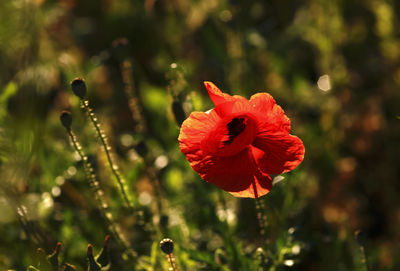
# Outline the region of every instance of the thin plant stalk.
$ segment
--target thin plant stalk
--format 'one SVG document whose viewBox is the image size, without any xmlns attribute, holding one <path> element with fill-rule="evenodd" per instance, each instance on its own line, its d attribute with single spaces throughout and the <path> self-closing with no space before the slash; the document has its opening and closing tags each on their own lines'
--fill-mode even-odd
<svg viewBox="0 0 400 271">
<path fill-rule="evenodd" d="M 28 213 L 25 205 L 22 204 L 19 197 L 17 193 L 13 187 L 6 190 L 9 195 L 14 195 L 10 197 L 5 197 L 6 201 L 8 202 L 9 206 L 12 206 L 16 216 L 18 220 L 28 239 L 33 240 L 36 245 L 47 245 L 45 235 L 41 232 L 40 228 L 35 227 L 32 221 L 28 219 Z"/>
<path fill-rule="evenodd" d="M 131 60 L 128 57 L 120 61 L 121 76 L 123 81 L 125 94 L 128 100 L 128 105 L 132 115 L 132 119 L 137 123 L 137 127 L 135 129 L 138 133 L 147 134 L 147 129 L 146 120 L 143 112 L 142 105 L 139 99 L 140 96 L 134 88 L 133 73 Z M 156 201 L 157 213 L 161 215 L 163 206 L 162 199 L 162 192 L 157 175 L 153 167 L 146 157 L 144 157 L 145 166 L 145 170 L 146 174 L 152 182 L 154 189 Z"/>
<path fill-rule="evenodd" d="M 93 169 L 91 165 L 88 161 L 88 159 L 83 150 L 77 138 L 73 132 L 69 129 L 66 130 L 70 138 L 74 148 L 83 162 L 85 172 L 89 185 L 93 192 L 99 208 L 101 214 L 108 225 L 110 231 L 113 235 L 117 241 L 125 250 L 131 258 L 137 257 L 137 253 L 130 248 L 126 241 L 122 238 L 114 221 L 112 214 L 108 210 L 108 205 L 105 201 L 103 197 L 104 193 L 100 186 Z"/>
<path fill-rule="evenodd" d="M 125 94 L 128 100 L 128 105 L 132 115 L 132 118 L 136 123 L 135 131 L 139 133 L 146 133 L 147 131 L 146 121 L 143 112 L 142 107 L 140 103 L 138 98 L 139 96 L 134 87 L 133 76 L 132 65 L 130 60 L 126 59 L 120 63 L 121 74 L 124 86 Z"/>
<path fill-rule="evenodd" d="M 366 250 L 366 246 L 367 236 L 365 232 L 361 230 L 357 230 L 355 233 L 355 238 L 359 246 L 359 247 L 361 254 L 361 260 L 362 262 L 365 266 L 366 271 L 370 271 L 370 267 L 368 263 L 368 258 Z"/>
<path fill-rule="evenodd" d="M 172 253 L 168 254 L 167 256 L 170 266 L 170 270 L 176 271 L 180 271 L 179 270 L 176 265 L 175 262 L 174 258 L 174 254 Z"/>
<path fill-rule="evenodd" d="M 136 129 L 137 132 L 145 134 L 147 133 L 147 127 L 145 118 L 143 114 L 142 106 L 138 98 L 139 94 L 135 90 L 133 80 L 133 74 L 131 61 L 129 59 L 125 59 L 121 61 L 120 66 L 122 79 L 123 81 L 125 94 L 128 100 L 128 104 L 132 115 L 132 119 L 139 125 Z M 160 194 L 160 188 L 158 179 L 154 171 L 148 163 L 147 159 L 145 159 L 146 167 L 146 172 L 149 177 L 153 182 L 157 194 Z M 156 195 L 157 197 L 160 195 Z"/>
<path fill-rule="evenodd" d="M 125 93 L 132 116 L 135 123 L 135 132 L 143 134 L 147 133 L 147 128 L 146 121 L 145 117 L 143 113 L 143 107 L 141 102 L 139 93 L 136 90 L 134 86 L 134 81 L 132 65 L 132 61 L 130 57 L 129 41 L 126 38 L 122 37 L 117 39 L 112 42 L 112 47 L 114 48 L 115 56 L 119 63 Z"/>
<path fill-rule="evenodd" d="M 258 197 L 255 201 L 257 215 L 257 219 L 259 224 L 260 229 L 260 233 L 262 236 L 265 242 L 267 241 L 266 231 L 267 231 L 268 224 L 267 217 L 265 213 L 265 205 L 263 199 L 259 198 Z"/>
<path fill-rule="evenodd" d="M 118 167 L 113 161 L 111 154 L 111 148 L 108 143 L 107 137 L 101 129 L 96 117 L 92 110 L 89 106 L 88 100 L 80 99 L 81 107 L 87 114 L 94 127 L 99 138 L 102 144 L 106 154 L 107 159 L 109 166 L 119 185 L 120 191 L 124 200 L 126 204 L 129 208 L 133 209 L 133 205 L 127 194 L 126 190 L 126 182 L 121 174 L 118 169 Z"/>
<path fill-rule="evenodd" d="M 365 265 L 365 269 L 366 271 L 370 271 L 369 265 L 368 262 L 368 258 L 365 247 L 364 245 L 360 245 L 361 255 L 363 264 Z"/>
<path fill-rule="evenodd" d="M 43 243 L 43 241 L 39 233 L 36 232 L 27 218 L 27 213 L 24 206 L 20 204 L 15 202 L 11 202 L 11 200 L 6 197 L 6 200 L 9 202 L 9 206 L 17 206 L 13 208 L 13 209 L 19 222 L 27 237 L 29 239 L 33 240 L 36 245 Z"/>
</svg>

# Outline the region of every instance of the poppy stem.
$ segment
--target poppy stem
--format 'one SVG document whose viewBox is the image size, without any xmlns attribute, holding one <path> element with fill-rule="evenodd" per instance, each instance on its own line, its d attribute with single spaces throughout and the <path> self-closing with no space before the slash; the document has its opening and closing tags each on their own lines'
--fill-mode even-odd
<svg viewBox="0 0 400 271">
<path fill-rule="evenodd" d="M 133 75 L 132 64 L 129 59 L 125 59 L 120 62 L 120 65 L 122 80 L 123 81 L 125 94 L 128 100 L 128 105 L 132 115 L 132 119 L 133 119 L 136 125 L 135 131 L 139 133 L 143 133 L 147 131 L 146 122 L 143 112 L 142 106 L 140 102 L 138 94 L 134 87 Z"/>
<path fill-rule="evenodd" d="M 366 271 L 370 271 L 370 269 L 368 263 L 368 258 L 365 247 L 366 246 L 360 245 L 360 249 L 362 254 L 362 262 L 364 263 Z"/>
<path fill-rule="evenodd" d="M 109 208 L 103 197 L 104 193 L 100 186 L 93 168 L 82 148 L 76 136 L 71 129 L 67 129 L 68 136 L 70 137 L 73 147 L 78 154 L 81 159 L 83 163 L 84 168 L 86 177 L 90 187 L 94 193 L 97 204 L 98 207 L 102 216 L 108 225 L 109 230 L 113 235 L 117 241 L 124 249 L 127 253 L 129 257 L 133 258 L 137 258 L 137 253 L 133 250 L 130 247 L 127 243 L 122 237 L 115 224 L 112 214 L 108 209 Z"/>
<path fill-rule="evenodd" d="M 257 217 L 259 224 L 260 229 L 260 233 L 263 237 L 265 242 L 267 241 L 266 231 L 267 231 L 268 224 L 267 217 L 265 213 L 265 205 L 263 199 L 259 198 L 257 198 L 256 200 L 255 198 L 255 203 L 257 215 Z"/>
<path fill-rule="evenodd" d="M 140 98 L 138 91 L 135 87 L 134 83 L 134 79 L 132 65 L 132 60 L 128 57 L 124 57 L 120 62 L 120 67 L 122 80 L 124 87 L 124 91 L 126 96 L 128 100 L 128 104 L 131 114 L 133 120 L 136 126 L 135 129 L 136 132 L 145 136 L 146 137 L 148 132 L 146 119 L 143 113 L 143 104 Z M 156 196 L 157 202 L 156 201 L 158 213 L 160 214 L 162 209 L 161 196 L 161 190 L 158 178 L 156 173 L 150 164 L 146 157 L 141 154 L 144 160 L 146 165 L 145 167 L 146 173 L 152 182 Z"/>
<path fill-rule="evenodd" d="M 370 268 L 368 264 L 368 258 L 367 254 L 366 249 L 367 236 L 365 232 L 361 230 L 357 230 L 355 233 L 355 237 L 360 249 L 361 255 L 361 260 L 362 262 L 365 266 L 366 271 L 370 271 Z"/>
<path fill-rule="evenodd" d="M 171 253 L 167 255 L 168 260 L 170 265 L 170 270 L 176 271 L 180 271 L 179 270 L 176 265 L 175 262 L 175 258 L 173 253 Z"/>
<path fill-rule="evenodd" d="M 126 190 L 126 183 L 123 177 L 119 171 L 117 165 L 115 165 L 112 159 L 110 149 L 111 151 L 111 147 L 107 144 L 107 138 L 105 134 L 101 129 L 96 117 L 92 110 L 89 106 L 88 100 L 80 99 L 81 107 L 87 114 L 94 127 L 97 134 L 102 144 L 106 154 L 107 159 L 109 166 L 119 185 L 120 191 L 125 202 L 127 206 L 131 209 L 133 209 L 133 206 L 127 194 Z"/>
</svg>

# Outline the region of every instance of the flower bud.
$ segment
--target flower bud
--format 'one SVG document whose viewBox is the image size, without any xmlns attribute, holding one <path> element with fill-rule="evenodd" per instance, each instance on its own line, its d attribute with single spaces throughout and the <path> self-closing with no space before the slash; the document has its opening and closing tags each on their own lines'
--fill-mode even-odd
<svg viewBox="0 0 400 271">
<path fill-rule="evenodd" d="M 174 249 L 174 245 L 173 240 L 169 239 L 170 238 L 167 238 L 163 239 L 160 243 L 160 247 L 162 251 L 166 254 L 170 254 L 172 253 Z"/>
<path fill-rule="evenodd" d="M 97 262 L 95 260 L 93 256 L 93 249 L 91 244 L 89 244 L 87 248 L 87 255 L 89 262 L 88 270 L 91 271 L 100 271 L 101 269 L 101 268 Z"/>
<path fill-rule="evenodd" d="M 367 239 L 367 235 L 364 231 L 360 230 L 357 230 L 355 233 L 355 237 L 360 246 L 365 246 Z"/>
<path fill-rule="evenodd" d="M 97 262 L 103 267 L 107 265 L 109 263 L 108 250 L 109 243 L 110 237 L 108 234 L 105 238 L 103 249 L 100 252 L 96 258 Z"/>
<path fill-rule="evenodd" d="M 72 121 L 72 117 L 71 113 L 67 111 L 63 111 L 60 116 L 60 120 L 62 124 L 65 128 L 69 130 L 71 126 Z"/>
<path fill-rule="evenodd" d="M 112 42 L 113 52 L 116 57 L 119 61 L 123 61 L 125 59 L 129 56 L 129 52 L 130 48 L 129 42 L 126 38 L 122 37 L 117 39 Z"/>
<path fill-rule="evenodd" d="M 58 268 L 58 257 L 60 250 L 61 246 L 61 242 L 58 242 L 55 249 L 54 249 L 53 253 L 48 256 L 48 260 L 52 266 L 54 270 L 57 270 Z"/>
<path fill-rule="evenodd" d="M 71 82 L 71 86 L 73 93 L 81 99 L 84 99 L 86 95 L 87 90 L 85 82 L 82 78 L 76 78 Z"/>
</svg>

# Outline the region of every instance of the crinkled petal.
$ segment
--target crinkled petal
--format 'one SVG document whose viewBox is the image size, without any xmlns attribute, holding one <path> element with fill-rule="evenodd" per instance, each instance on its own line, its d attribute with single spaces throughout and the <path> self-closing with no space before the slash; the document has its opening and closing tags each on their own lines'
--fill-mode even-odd
<svg viewBox="0 0 400 271">
<path fill-rule="evenodd" d="M 273 123 L 276 128 L 282 129 L 288 132 L 290 131 L 290 120 L 285 114 L 283 109 L 278 105 L 277 105 L 275 101 L 271 95 L 267 93 L 259 93 L 254 95 L 250 98 L 250 102 L 252 109 L 252 111 L 258 113 L 261 121 L 269 123 Z"/>
<path fill-rule="evenodd" d="M 251 198 L 258 198 L 268 193 L 269 193 L 272 188 L 272 181 L 271 177 L 267 174 L 264 173 L 259 170 L 255 170 L 254 172 L 253 179 L 251 182 L 250 186 L 248 187 L 244 190 L 237 192 L 227 191 L 231 194 L 236 197 Z"/>
<path fill-rule="evenodd" d="M 191 155 L 196 155 L 193 153 L 200 149 L 201 143 L 202 141 L 210 131 L 213 131 L 213 128 L 217 126 L 218 122 L 220 119 L 214 110 L 207 113 L 201 112 L 192 112 L 190 115 L 182 124 L 180 132 L 178 139 L 181 151 L 185 154 L 190 163 Z"/>
<path fill-rule="evenodd" d="M 292 170 L 298 166 L 303 160 L 305 151 L 302 141 L 297 137 L 289 134 L 289 133 L 277 130 L 265 130 L 258 134 L 252 145 L 257 148 L 253 148 L 253 154 L 257 163 L 259 168 L 266 174 L 281 174 Z"/>
<path fill-rule="evenodd" d="M 229 102 L 227 101 L 231 101 L 234 99 L 231 95 L 224 93 L 215 85 L 212 82 L 206 81 L 205 80 L 204 84 L 208 92 L 210 98 L 216 106 L 222 103 Z"/>
<path fill-rule="evenodd" d="M 231 96 L 232 100 L 218 104 L 215 108 L 216 113 L 222 118 L 229 115 L 233 114 L 242 113 L 249 113 L 251 110 L 251 106 L 249 102 L 249 101 L 242 97 L 236 95 L 232 97 Z"/>
<path fill-rule="evenodd" d="M 195 171 L 198 172 L 202 179 L 213 184 L 237 197 L 241 197 L 258 198 L 268 193 L 272 187 L 272 181 L 269 175 L 261 172 L 257 167 L 251 152 L 247 149 L 233 156 L 225 157 L 219 157 L 205 154 L 199 149 L 193 150 L 190 152 L 196 155 L 191 155 L 190 164 Z"/>
</svg>

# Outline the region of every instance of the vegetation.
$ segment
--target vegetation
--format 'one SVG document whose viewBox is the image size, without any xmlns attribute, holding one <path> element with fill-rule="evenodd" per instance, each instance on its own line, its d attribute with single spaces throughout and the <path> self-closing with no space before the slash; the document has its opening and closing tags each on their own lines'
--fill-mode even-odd
<svg viewBox="0 0 400 271">
<path fill-rule="evenodd" d="M 386 0 L 348 1 L 298 0 L 264 1 L 248 0 L 144 1 L 2 0 L 0 4 L 0 196 L 0 270 L 25 270 L 199 270 L 400 270 L 400 169 L 398 158 L 400 147 L 400 9 L 399 2 Z M 292 133 L 302 139 L 306 150 L 304 161 L 294 171 L 275 177 L 272 191 L 258 200 L 236 198 L 201 179 L 191 168 L 179 148 L 177 139 L 182 121 L 193 111 L 207 111 L 213 107 L 202 81 L 212 81 L 223 90 L 248 98 L 257 92 L 268 91 L 292 120 Z M 72 90 L 70 82 L 79 76 L 86 87 Z"/>
</svg>

